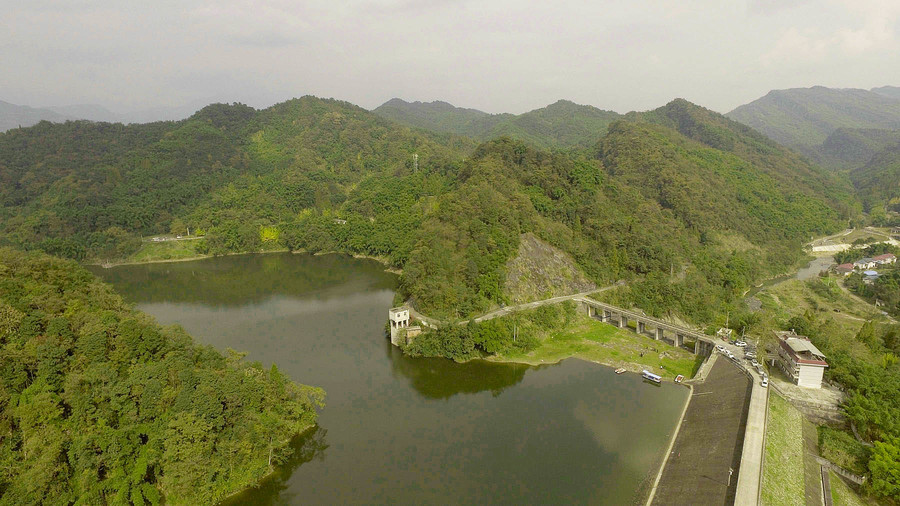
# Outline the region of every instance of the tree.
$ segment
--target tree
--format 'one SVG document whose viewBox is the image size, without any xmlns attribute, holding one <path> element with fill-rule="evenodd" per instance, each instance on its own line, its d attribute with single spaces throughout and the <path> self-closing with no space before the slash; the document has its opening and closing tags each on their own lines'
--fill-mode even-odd
<svg viewBox="0 0 900 506">
<path fill-rule="evenodd" d="M 869 469 L 872 477 L 871 484 L 872 490 L 881 496 L 890 497 L 900 497 L 900 439 L 893 437 L 889 437 L 882 441 L 875 441 L 869 465 Z"/>
</svg>

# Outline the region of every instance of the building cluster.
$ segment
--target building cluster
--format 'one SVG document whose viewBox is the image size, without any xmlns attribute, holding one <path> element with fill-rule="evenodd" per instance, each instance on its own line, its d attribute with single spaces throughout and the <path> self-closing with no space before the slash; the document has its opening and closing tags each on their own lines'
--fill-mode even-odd
<svg viewBox="0 0 900 506">
<path fill-rule="evenodd" d="M 789 331 L 779 331 L 775 332 L 778 344 L 776 362 L 789 378 L 800 387 L 813 388 L 820 388 L 824 372 L 828 366 L 825 355 L 806 337 L 797 334 L 793 330 Z"/>
<path fill-rule="evenodd" d="M 864 278 L 864 282 L 870 284 L 880 276 L 876 269 L 877 267 L 896 263 L 896 256 L 888 253 L 877 256 L 860 258 L 854 262 L 841 264 L 835 267 L 835 272 L 846 276 L 856 271 L 862 271 Z"/>
</svg>

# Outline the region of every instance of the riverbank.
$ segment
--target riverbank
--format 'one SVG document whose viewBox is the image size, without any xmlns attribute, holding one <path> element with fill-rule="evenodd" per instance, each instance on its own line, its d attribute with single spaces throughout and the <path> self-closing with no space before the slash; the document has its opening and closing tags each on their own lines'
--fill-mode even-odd
<svg viewBox="0 0 900 506">
<path fill-rule="evenodd" d="M 243 496 L 262 486 L 266 485 L 267 483 L 280 478 L 282 473 L 293 470 L 297 465 L 296 460 L 305 458 L 301 455 L 302 445 L 296 443 L 313 434 L 314 430 L 318 430 L 318 423 L 312 423 L 303 428 L 293 436 L 290 440 L 285 442 L 287 446 L 292 447 L 293 451 L 289 458 L 284 463 L 276 465 L 270 465 L 267 473 L 254 482 L 218 499 L 216 503 L 221 506 L 232 505 L 247 504 Z"/>
<path fill-rule="evenodd" d="M 198 254 L 190 256 L 174 258 L 150 258 L 142 260 L 128 260 L 112 262 L 91 261 L 84 264 L 98 266 L 106 269 L 122 266 L 151 264 L 172 263 L 189 262 L 224 256 L 236 256 L 279 253 L 308 254 L 316 256 L 333 255 L 342 255 L 358 259 L 374 260 L 385 266 L 385 271 L 398 275 L 402 275 L 402 270 L 392 266 L 386 257 L 365 255 L 361 254 L 351 254 L 340 251 L 334 251 L 311 253 L 304 250 L 297 250 L 291 251 L 284 248 L 277 249 L 241 252 L 231 252 L 220 255 L 206 254 Z"/>
<path fill-rule="evenodd" d="M 572 323 L 562 328 L 554 330 L 540 337 L 540 346 L 526 353 L 514 353 L 490 356 L 484 360 L 493 362 L 538 365 L 554 364 L 568 358 L 575 358 L 614 368 L 624 368 L 629 372 L 638 373 L 646 369 L 671 381 L 679 374 L 691 379 L 704 357 L 694 355 L 690 352 L 626 329 L 621 329 L 607 323 L 603 323 L 580 314 Z"/>
</svg>

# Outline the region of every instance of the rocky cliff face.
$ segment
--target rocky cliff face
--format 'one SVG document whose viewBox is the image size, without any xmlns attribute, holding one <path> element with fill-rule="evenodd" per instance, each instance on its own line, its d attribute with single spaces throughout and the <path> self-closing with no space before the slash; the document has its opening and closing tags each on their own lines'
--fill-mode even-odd
<svg viewBox="0 0 900 506">
<path fill-rule="evenodd" d="M 519 249 L 516 256 L 506 263 L 507 274 L 505 288 L 513 303 L 518 303 L 589 291 L 597 288 L 595 284 L 589 280 L 569 255 L 539 239 L 531 233 L 521 235 Z"/>
</svg>

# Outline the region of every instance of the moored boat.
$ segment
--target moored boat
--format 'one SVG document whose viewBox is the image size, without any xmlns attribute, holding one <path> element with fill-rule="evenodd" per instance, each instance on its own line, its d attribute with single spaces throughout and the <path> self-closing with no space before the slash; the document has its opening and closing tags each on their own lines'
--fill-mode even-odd
<svg viewBox="0 0 900 506">
<path fill-rule="evenodd" d="M 675 383 L 681 383 L 685 378 L 684 376 L 679 374 L 674 378 Z"/>
<path fill-rule="evenodd" d="M 661 376 L 655 374 L 649 371 L 643 369 L 642 373 L 642 377 L 647 380 L 657 383 L 661 383 Z"/>
<path fill-rule="evenodd" d="M 626 369 L 624 368 L 617 368 L 615 371 L 616 374 L 621 374 L 626 372 Z"/>
</svg>

